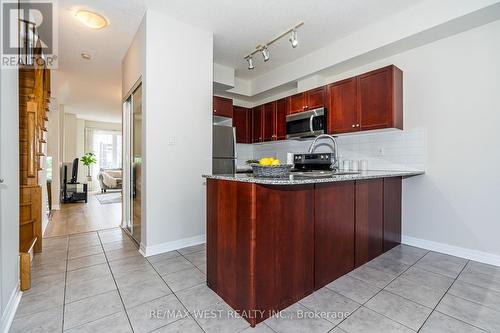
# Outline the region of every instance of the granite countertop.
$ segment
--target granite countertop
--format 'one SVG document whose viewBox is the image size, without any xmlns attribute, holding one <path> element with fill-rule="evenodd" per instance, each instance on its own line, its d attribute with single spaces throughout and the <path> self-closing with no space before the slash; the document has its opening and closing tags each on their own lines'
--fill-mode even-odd
<svg viewBox="0 0 500 333">
<path fill-rule="evenodd" d="M 255 177 L 252 173 L 238 174 L 214 175 L 203 175 L 204 178 L 220 180 L 234 181 L 270 185 L 297 185 L 306 184 L 325 183 L 343 181 L 350 181 L 366 179 L 397 177 L 407 177 L 425 174 L 425 171 L 412 171 L 384 170 L 380 170 L 378 171 L 363 171 L 358 173 L 340 174 L 336 175 L 329 174 L 317 177 L 309 176 L 305 176 L 304 173 L 296 173 L 292 172 L 288 178 L 265 178 Z"/>
</svg>

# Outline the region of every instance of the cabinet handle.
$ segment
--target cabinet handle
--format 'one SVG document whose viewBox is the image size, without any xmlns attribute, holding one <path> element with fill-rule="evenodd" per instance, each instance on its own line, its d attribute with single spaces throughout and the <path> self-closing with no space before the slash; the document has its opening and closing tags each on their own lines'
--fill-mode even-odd
<svg viewBox="0 0 500 333">
<path fill-rule="evenodd" d="M 354 124 L 353 123 L 352 128 L 355 128 L 357 126 Z"/>
<path fill-rule="evenodd" d="M 214 108 L 213 112 L 216 113 L 217 112 Z"/>
<path fill-rule="evenodd" d="M 360 127 L 360 125 L 358 124 L 356 124 L 356 127 Z"/>
</svg>

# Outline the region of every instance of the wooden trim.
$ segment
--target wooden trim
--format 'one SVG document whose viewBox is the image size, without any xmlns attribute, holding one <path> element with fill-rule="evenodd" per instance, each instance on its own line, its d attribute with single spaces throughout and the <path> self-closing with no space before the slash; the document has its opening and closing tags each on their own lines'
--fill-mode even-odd
<svg viewBox="0 0 500 333">
<path fill-rule="evenodd" d="M 25 253 L 23 252 L 21 253 L 20 254 L 20 287 L 21 291 L 25 291 L 31 288 L 31 258 L 29 253 Z"/>
</svg>

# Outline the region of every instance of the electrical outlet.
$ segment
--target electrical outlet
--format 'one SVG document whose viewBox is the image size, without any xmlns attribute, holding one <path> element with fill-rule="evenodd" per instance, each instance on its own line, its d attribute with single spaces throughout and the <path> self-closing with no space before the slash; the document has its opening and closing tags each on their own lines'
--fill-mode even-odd
<svg viewBox="0 0 500 333">
<path fill-rule="evenodd" d="M 167 144 L 170 145 L 174 145 L 176 142 L 176 138 L 174 137 L 168 137 L 168 139 Z"/>
<path fill-rule="evenodd" d="M 377 152 L 378 154 L 378 156 L 384 156 L 385 153 L 384 148 L 379 147 Z"/>
</svg>

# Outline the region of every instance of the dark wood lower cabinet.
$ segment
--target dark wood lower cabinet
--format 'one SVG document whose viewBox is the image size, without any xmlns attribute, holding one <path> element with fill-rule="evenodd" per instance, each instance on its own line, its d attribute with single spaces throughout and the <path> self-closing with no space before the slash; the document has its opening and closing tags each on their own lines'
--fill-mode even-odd
<svg viewBox="0 0 500 333">
<path fill-rule="evenodd" d="M 384 213 L 384 228 L 383 232 L 384 236 L 383 251 L 385 252 L 400 244 L 401 243 L 402 203 L 402 181 L 401 177 L 396 177 L 392 178 L 384 178 L 384 208 L 383 206 Z"/>
<path fill-rule="evenodd" d="M 317 184 L 315 192 L 315 251 L 314 256 L 315 260 L 315 290 L 319 289 L 341 276 L 352 270 L 354 266 L 355 213 L 355 187 L 354 182 L 341 182 L 335 183 Z"/>
<path fill-rule="evenodd" d="M 253 326 L 338 278 L 400 243 L 401 217 L 401 178 L 380 179 L 305 185 L 269 186 L 241 182 L 207 179 L 207 285 Z"/>
<path fill-rule="evenodd" d="M 314 203 L 314 186 L 261 186 L 257 185 L 256 190 L 256 208 L 255 259 L 255 282 L 256 308 L 269 313 L 283 309 L 314 291 L 314 215 L 313 211 Z"/>
<path fill-rule="evenodd" d="M 356 207 L 355 220 L 355 267 L 358 267 L 383 253 L 383 189 L 384 179 L 374 179 L 372 180 L 366 180 L 356 181 L 356 186 L 355 203 Z"/>
</svg>

